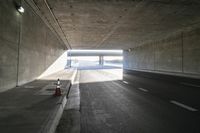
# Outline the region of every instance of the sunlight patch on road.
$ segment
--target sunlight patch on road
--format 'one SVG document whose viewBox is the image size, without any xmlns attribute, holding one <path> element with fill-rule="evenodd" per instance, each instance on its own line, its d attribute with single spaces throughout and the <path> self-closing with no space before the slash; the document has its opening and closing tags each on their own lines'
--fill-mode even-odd
<svg viewBox="0 0 200 133">
<path fill-rule="evenodd" d="M 100 69 L 96 70 L 80 70 L 81 74 L 80 83 L 83 83 L 98 82 L 112 81 L 117 80 L 122 80 L 122 69 Z"/>
</svg>

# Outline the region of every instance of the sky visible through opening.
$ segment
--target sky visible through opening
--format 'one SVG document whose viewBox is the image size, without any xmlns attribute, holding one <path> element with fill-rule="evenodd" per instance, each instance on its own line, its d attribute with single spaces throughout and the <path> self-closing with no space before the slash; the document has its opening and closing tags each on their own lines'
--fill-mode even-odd
<svg viewBox="0 0 200 133">
<path fill-rule="evenodd" d="M 68 50 L 68 63 L 71 67 L 84 68 L 106 68 L 117 67 L 122 68 L 122 63 L 123 59 L 122 55 L 123 51 L 121 50 Z"/>
</svg>

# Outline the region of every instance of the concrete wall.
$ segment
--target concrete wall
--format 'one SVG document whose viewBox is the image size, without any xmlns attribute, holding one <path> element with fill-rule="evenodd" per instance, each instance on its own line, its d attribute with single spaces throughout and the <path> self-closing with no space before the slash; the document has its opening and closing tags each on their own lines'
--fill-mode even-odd
<svg viewBox="0 0 200 133">
<path fill-rule="evenodd" d="M 19 14 L 16 9 L 15 4 L 12 0 L 2 0 L 0 3 L 0 91 L 2 91 L 13 87 L 33 80 L 39 76 L 43 72 L 64 52 L 65 45 L 61 42 L 58 39 L 48 28 L 43 22 L 38 15 L 34 13 L 32 9 L 24 2 L 22 4 L 25 9 L 25 14 Z"/>
<path fill-rule="evenodd" d="M 200 76 L 200 28 L 194 28 L 191 30 L 185 30 L 160 40 L 155 40 L 149 43 L 140 46 L 135 48 L 130 52 L 129 51 L 125 51 L 123 52 L 124 60 L 124 69 L 132 70 L 147 71 L 159 73 L 169 74 L 176 75 L 191 77 L 195 77 L 199 78 Z"/>
</svg>

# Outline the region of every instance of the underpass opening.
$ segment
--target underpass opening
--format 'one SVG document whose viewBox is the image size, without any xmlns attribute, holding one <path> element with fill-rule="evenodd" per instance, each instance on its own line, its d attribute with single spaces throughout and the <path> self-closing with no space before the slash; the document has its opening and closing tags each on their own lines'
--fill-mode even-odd
<svg viewBox="0 0 200 133">
<path fill-rule="evenodd" d="M 87 72 L 95 73 L 99 74 L 98 73 L 104 74 L 105 77 L 103 78 L 94 78 L 86 79 L 83 81 L 81 82 L 99 82 L 115 80 L 120 80 L 122 79 L 123 57 L 123 51 L 121 50 L 69 50 L 67 51 L 68 55 L 67 64 L 67 68 L 76 68 L 84 73 L 84 72 L 89 73 Z"/>
</svg>

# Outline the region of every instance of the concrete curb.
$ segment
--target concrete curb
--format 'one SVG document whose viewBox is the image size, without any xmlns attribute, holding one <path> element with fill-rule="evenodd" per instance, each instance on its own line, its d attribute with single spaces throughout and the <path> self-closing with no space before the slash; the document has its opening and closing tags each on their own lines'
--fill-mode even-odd
<svg viewBox="0 0 200 133">
<path fill-rule="evenodd" d="M 49 117 L 46 121 L 42 129 L 39 133 L 55 133 L 57 126 L 58 125 L 64 110 L 67 102 L 67 97 L 68 93 L 64 93 L 59 100 L 59 101 L 56 106 L 56 109 L 51 113 Z M 71 79 L 70 83 L 66 86 L 66 88 L 70 88 L 67 90 L 71 90 L 70 89 L 72 85 L 72 82 L 73 84 L 77 73 L 77 69 L 75 69 L 71 78 Z"/>
<path fill-rule="evenodd" d="M 67 95 L 66 93 L 67 100 L 72 86 L 74 83 L 77 73 L 77 69 L 74 69 L 74 73 L 72 74 L 70 88 L 68 90 Z"/>
<path fill-rule="evenodd" d="M 79 80 L 78 82 L 79 78 L 79 72 L 77 75 L 77 81 L 72 84 L 68 97 L 68 100 L 66 105 L 65 110 L 73 109 L 78 110 L 80 110 L 80 97 L 79 84 Z"/>
<path fill-rule="evenodd" d="M 45 125 L 44 123 L 45 126 L 40 133 L 54 133 L 61 117 L 66 103 L 67 101 L 66 97 L 64 96 L 63 95 L 61 102 L 58 103 L 56 109 L 52 113 L 46 123 Z"/>
<path fill-rule="evenodd" d="M 72 85 L 70 89 L 69 95 L 68 96 L 68 100 L 64 109 L 63 115 L 60 122 L 58 126 L 57 133 L 80 133 L 80 99 L 79 82 L 79 77 L 80 75 L 78 71 L 75 78 L 75 81 Z"/>
<path fill-rule="evenodd" d="M 79 70 L 75 69 L 73 74 L 71 78 L 71 84 L 75 84 L 74 83 L 77 73 L 77 71 Z"/>
</svg>

